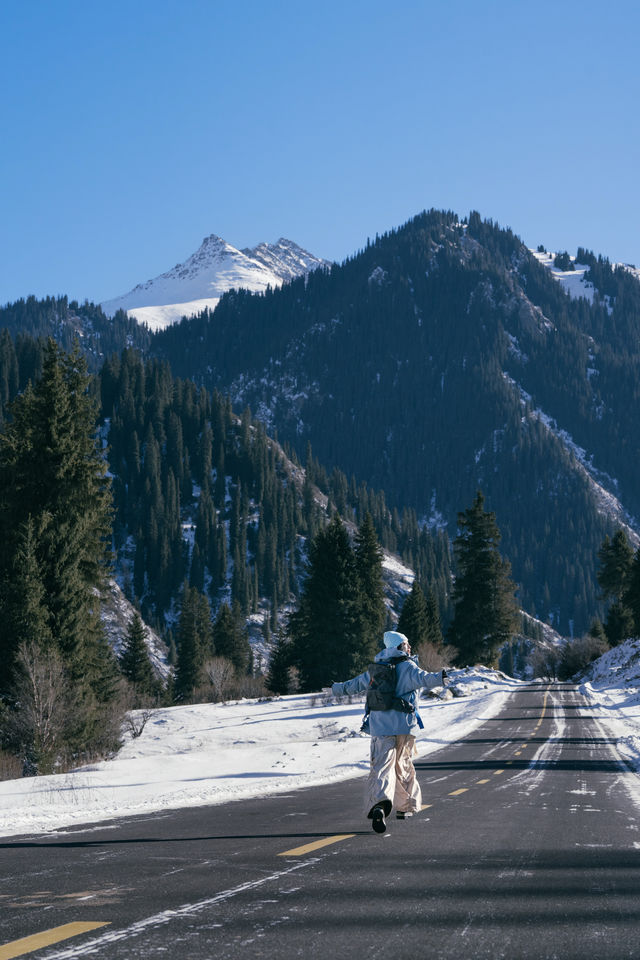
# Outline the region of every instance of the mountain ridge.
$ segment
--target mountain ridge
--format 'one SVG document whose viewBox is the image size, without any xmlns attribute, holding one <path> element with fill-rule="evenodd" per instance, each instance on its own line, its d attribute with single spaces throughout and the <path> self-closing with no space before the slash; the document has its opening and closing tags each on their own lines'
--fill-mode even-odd
<svg viewBox="0 0 640 960">
<path fill-rule="evenodd" d="M 387 493 L 394 507 L 415 509 L 421 518 L 440 512 L 454 536 L 456 513 L 470 503 L 478 486 L 483 489 L 502 529 L 505 555 L 511 558 L 527 610 L 565 631 L 586 629 L 600 609 L 595 560 L 601 541 L 625 515 L 632 526 L 640 511 L 634 463 L 640 452 L 640 431 L 632 412 L 639 399 L 640 285 L 630 272 L 593 258 L 585 275 L 593 286 L 593 296 L 572 298 L 515 234 L 473 213 L 465 222 L 450 211 L 428 211 L 379 238 L 346 262 L 258 298 L 237 290 L 222 297 L 212 325 L 206 316 L 156 336 L 151 350 L 170 362 L 177 376 L 187 372 L 203 385 L 230 393 L 235 407 L 247 406 L 302 455 L 308 441 L 322 463 L 351 473 Z"/>
<path fill-rule="evenodd" d="M 22 303 L 2 311 L 10 328 L 19 333 L 27 320 L 34 335 L 59 334 L 77 313 L 84 350 L 94 350 L 94 361 L 130 344 L 131 334 L 143 333 L 142 354 L 170 363 L 174 375 L 230 397 L 235 409 L 249 408 L 304 463 L 309 442 L 319 463 L 384 493 L 391 509 L 413 512 L 420 525 L 443 528 L 453 540 L 457 515 L 481 487 L 503 533 L 502 550 L 512 564 L 523 608 L 566 634 L 587 629 L 592 618 L 604 614 L 597 577 L 597 554 L 603 539 L 622 523 L 633 542 L 640 514 L 640 417 L 640 285 L 633 271 L 579 248 L 580 278 L 569 291 L 550 267 L 553 256 L 537 257 L 514 233 L 474 214 L 463 220 L 450 211 L 428 211 L 380 237 L 340 265 L 310 273 L 256 296 L 241 288 L 224 293 L 217 308 L 153 335 L 119 313 L 113 320 L 113 337 L 99 325 L 109 323 L 98 308 L 61 303 Z M 342 484 L 331 477 L 331 488 L 339 495 Z"/>
</svg>

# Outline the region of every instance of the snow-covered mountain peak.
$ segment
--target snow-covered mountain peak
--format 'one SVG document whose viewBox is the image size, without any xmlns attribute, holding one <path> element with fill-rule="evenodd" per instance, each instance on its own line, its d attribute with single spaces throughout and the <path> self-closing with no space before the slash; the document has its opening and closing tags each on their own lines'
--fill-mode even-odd
<svg viewBox="0 0 640 960">
<path fill-rule="evenodd" d="M 120 308 L 155 330 L 161 329 L 185 316 L 191 316 L 201 312 L 206 308 L 213 310 L 224 293 L 231 289 L 243 288 L 255 292 L 263 292 L 328 263 L 282 237 L 275 244 L 262 243 L 253 248 L 237 249 L 215 233 L 204 238 L 199 248 L 186 260 L 161 275 L 137 285 L 128 293 L 100 304 L 105 313 L 112 317 Z"/>
<path fill-rule="evenodd" d="M 327 261 L 321 260 L 311 254 L 292 241 L 282 237 L 272 244 L 263 242 L 252 248 L 243 248 L 242 253 L 264 265 L 284 281 L 293 279 L 301 274 L 305 274 L 321 266 L 328 266 Z"/>
</svg>

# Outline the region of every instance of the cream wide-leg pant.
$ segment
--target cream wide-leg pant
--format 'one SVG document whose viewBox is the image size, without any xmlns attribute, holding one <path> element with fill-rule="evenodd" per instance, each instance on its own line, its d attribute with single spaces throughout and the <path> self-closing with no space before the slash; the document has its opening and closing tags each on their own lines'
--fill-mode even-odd
<svg viewBox="0 0 640 960">
<path fill-rule="evenodd" d="M 394 806 L 398 812 L 416 812 L 420 810 L 422 801 L 421 790 L 416 778 L 412 757 L 418 754 L 414 735 L 395 735 L 397 736 L 371 737 L 370 770 L 365 789 L 365 811 L 368 817 L 372 816 L 372 808 L 377 804 L 383 805 L 386 817 Z"/>
</svg>

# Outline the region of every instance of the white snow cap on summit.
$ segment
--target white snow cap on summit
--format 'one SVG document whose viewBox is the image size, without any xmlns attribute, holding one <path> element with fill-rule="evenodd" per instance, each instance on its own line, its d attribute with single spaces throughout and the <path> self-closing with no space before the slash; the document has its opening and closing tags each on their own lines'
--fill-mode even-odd
<svg viewBox="0 0 640 960">
<path fill-rule="evenodd" d="M 185 316 L 195 315 L 206 308 L 214 309 L 222 295 L 230 289 L 244 288 L 253 292 L 262 292 L 320 267 L 328 265 L 327 261 L 317 258 L 291 241 L 281 238 L 274 244 L 262 243 L 253 248 L 237 249 L 213 233 L 204 239 L 199 249 L 184 262 L 155 278 L 139 284 L 126 294 L 102 303 L 102 310 L 111 317 L 120 309 L 157 331 Z"/>
</svg>

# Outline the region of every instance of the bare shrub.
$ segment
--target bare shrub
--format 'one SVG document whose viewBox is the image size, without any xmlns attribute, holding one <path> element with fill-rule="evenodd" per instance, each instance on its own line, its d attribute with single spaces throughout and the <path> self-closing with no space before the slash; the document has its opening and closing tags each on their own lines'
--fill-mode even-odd
<svg viewBox="0 0 640 960">
<path fill-rule="evenodd" d="M 234 665 L 229 659 L 219 656 L 208 659 L 205 663 L 203 670 L 204 677 L 210 686 L 208 699 L 219 702 L 233 697 L 236 683 L 236 673 Z"/>
<path fill-rule="evenodd" d="M 124 719 L 124 728 L 134 739 L 140 737 L 153 713 L 153 709 L 143 709 L 141 710 L 131 711 L 127 713 Z"/>
<path fill-rule="evenodd" d="M 23 766 L 22 760 L 18 757 L 4 750 L 0 750 L 0 781 L 17 779 L 22 776 Z"/>
<path fill-rule="evenodd" d="M 443 645 L 437 645 L 431 642 L 426 641 L 417 648 L 418 661 L 422 669 L 428 672 L 438 672 L 450 666 L 450 661 L 448 653 Z"/>
<path fill-rule="evenodd" d="M 590 664 L 609 649 L 608 643 L 600 637 L 587 635 L 566 643 L 562 651 L 558 672 L 559 680 L 569 680 L 586 669 Z"/>
<path fill-rule="evenodd" d="M 562 656 L 560 649 L 556 647 L 550 647 L 536 646 L 531 655 L 530 662 L 533 672 L 533 676 L 537 677 L 550 681 L 557 679 Z"/>
<path fill-rule="evenodd" d="M 240 698 L 259 699 L 265 696 L 267 692 L 265 681 L 263 676 L 254 676 L 246 675 L 237 677 L 235 698 Z"/>
<path fill-rule="evenodd" d="M 232 661 L 223 657 L 213 657 L 205 662 L 202 673 L 202 682 L 194 692 L 194 702 L 220 702 L 228 700 L 244 698 L 257 699 L 265 696 L 266 692 L 265 680 L 263 676 L 254 676 L 237 672 Z"/>
<path fill-rule="evenodd" d="M 14 699 L 13 709 L 8 713 L 6 725 L 8 740 L 25 755 L 24 773 L 53 773 L 56 758 L 64 747 L 66 733 L 70 720 L 71 691 L 61 656 L 54 648 L 44 649 L 32 641 L 22 643 L 18 649 L 16 680 L 13 691 Z"/>
</svg>

